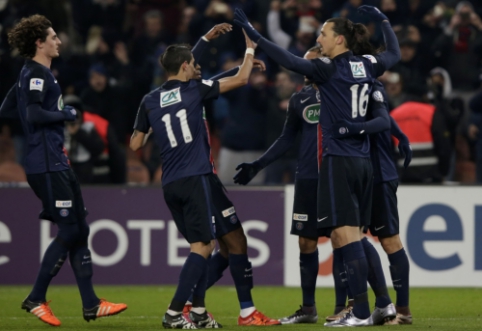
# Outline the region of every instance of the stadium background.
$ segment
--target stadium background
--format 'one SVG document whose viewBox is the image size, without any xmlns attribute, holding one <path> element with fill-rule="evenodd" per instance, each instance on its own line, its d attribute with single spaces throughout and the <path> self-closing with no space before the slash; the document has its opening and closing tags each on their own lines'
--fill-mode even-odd
<svg viewBox="0 0 482 331">
<path fill-rule="evenodd" d="M 436 67 L 444 68 L 452 79 L 451 90 L 439 96 L 453 106 L 456 99 L 457 120 L 444 147 L 449 152 L 449 161 L 440 159 L 435 168 L 448 163 L 441 178 L 421 178 L 416 185 L 401 185 L 399 192 L 401 236 L 411 262 L 411 285 L 415 287 L 436 287 L 435 291 L 414 289 L 411 297 L 425 327 L 432 325 L 449 330 L 456 329 L 458 319 L 445 310 L 446 297 L 461 305 L 454 314 L 473 323 L 464 329 L 480 329 L 481 317 L 467 306 L 481 306 L 479 291 L 482 285 L 482 202 L 479 187 L 466 184 L 476 184 L 481 143 L 479 136 L 481 105 L 474 101 L 480 96 L 482 44 L 482 1 L 472 0 L 473 12 L 466 27 L 461 30 L 459 12 L 466 2 L 421 0 L 308 0 L 304 1 L 234 0 L 0 0 L 0 100 L 15 81 L 23 61 L 8 45 L 6 33 L 19 18 L 36 13 L 47 15 L 63 43 L 61 57 L 53 62 L 52 69 L 59 82 L 66 100 L 106 119 L 115 133 L 110 149 L 120 151 L 121 161 L 107 167 L 113 176 L 93 180 L 88 175 L 82 185 L 89 216 L 96 284 L 124 285 L 116 288 L 100 287 L 105 294 L 131 293 L 133 302 L 139 296 L 147 298 L 158 287 L 132 288 L 128 284 L 164 286 L 175 283 L 187 251 L 185 241 L 179 237 L 163 199 L 160 186 L 161 164 L 152 141 L 137 155 L 126 148 L 134 117 L 142 95 L 166 80 L 156 58 L 169 43 L 182 42 L 193 44 L 216 23 L 231 22 L 233 8 L 242 8 L 262 33 L 300 56 L 312 45 L 320 24 L 329 17 L 342 16 L 367 24 L 375 44 L 381 44 L 380 30 L 355 12 L 361 4 L 376 5 L 386 13 L 395 29 L 402 49 L 402 62 L 382 77 L 392 110 L 409 101 L 432 103 L 437 90 L 429 71 Z M 16 285 L 33 283 L 36 268 L 55 230 L 49 222 L 36 220 L 41 204 L 26 185 L 22 166 L 25 142 L 18 123 L 0 119 L 0 293 L 0 307 L 10 308 L 9 299 L 19 301 L 28 289 Z M 295 147 L 285 157 L 266 169 L 259 186 L 239 188 L 225 182 L 247 233 L 256 285 L 299 286 L 297 237 L 289 236 L 293 195 L 293 183 L 297 152 Z M 282 70 L 258 51 L 256 57 L 264 60 L 269 68 L 265 73 L 253 73 L 248 87 L 207 105 L 214 156 L 218 162 L 223 150 L 233 152 L 247 162 L 252 161 L 275 140 L 281 131 L 288 99 L 302 84 L 302 77 Z M 244 50 L 244 40 L 236 27 L 233 32 L 214 41 L 201 62 L 205 79 L 239 64 Z M 279 314 L 289 314 L 300 296 L 296 289 L 257 287 L 256 298 L 264 293 L 279 302 L 284 294 L 290 301 Z M 320 266 L 318 286 L 332 287 L 329 241 L 319 240 Z M 75 284 L 69 268 L 63 268 L 53 284 Z M 21 330 L 26 326 L 5 316 L 0 314 L 0 323 Z M 380 245 L 376 245 L 384 265 L 387 282 L 391 286 L 387 259 Z M 99 158 L 91 154 L 83 170 L 98 167 Z M 332 292 L 320 290 L 327 314 Z M 53 296 L 65 290 L 68 296 L 76 295 L 74 288 L 54 287 Z M 421 298 L 432 301 L 432 310 L 422 313 Z M 221 308 L 225 294 L 222 289 L 212 291 Z M 471 287 L 471 290 L 444 291 L 440 287 Z M 234 299 L 227 307 L 234 309 L 228 316 L 234 316 L 236 308 Z M 221 284 L 233 284 L 226 274 Z M 283 306 L 260 300 L 266 306 Z M 276 16 L 281 30 L 269 30 L 276 26 Z M 224 175 L 232 178 L 234 168 Z"/>
</svg>

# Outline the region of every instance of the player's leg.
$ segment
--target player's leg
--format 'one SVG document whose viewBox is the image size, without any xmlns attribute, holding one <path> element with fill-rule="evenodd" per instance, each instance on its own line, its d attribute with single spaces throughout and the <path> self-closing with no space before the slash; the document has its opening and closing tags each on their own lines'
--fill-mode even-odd
<svg viewBox="0 0 482 331">
<path fill-rule="evenodd" d="M 216 221 L 216 235 L 221 246 L 221 255 L 216 258 L 218 262 L 223 262 L 218 267 L 220 271 L 225 264 L 221 257 L 227 251 L 229 268 L 235 285 L 240 306 L 240 315 L 238 319 L 238 324 L 243 325 L 270 325 L 279 324 L 278 320 L 270 319 L 256 309 L 252 297 L 251 290 L 253 287 L 253 279 L 252 266 L 247 254 L 247 239 L 232 203 L 227 197 L 220 181 L 215 175 L 210 175 L 211 191 L 215 209 L 214 213 Z M 220 273 L 218 272 L 213 277 L 220 279 Z M 208 284 L 212 284 L 211 280 Z"/>
<path fill-rule="evenodd" d="M 331 238 L 334 249 L 340 249 L 347 274 L 348 284 L 354 298 L 354 306 L 352 311 L 340 320 L 324 324 L 331 327 L 342 326 L 363 326 L 371 324 L 367 290 L 368 265 L 360 235 L 360 227 L 364 226 L 364 207 L 367 194 L 371 199 L 372 181 L 372 169 L 369 159 L 329 156 L 323 159 L 320 174 L 318 197 L 318 228 L 332 227 Z"/>
<path fill-rule="evenodd" d="M 344 316 L 353 309 L 353 295 L 352 295 L 348 285 L 348 281 L 342 254 L 340 249 L 333 248 L 333 268 L 332 272 L 334 280 L 335 298 L 335 306 L 333 315 L 327 316 L 325 321 L 330 322 L 338 320 Z"/>
<path fill-rule="evenodd" d="M 67 258 L 68 252 L 78 235 L 78 230 L 74 222 L 69 215 L 69 211 L 72 206 L 68 204 L 72 199 L 67 190 L 63 198 L 57 205 L 68 208 L 60 208 L 56 207 L 56 202 L 53 191 L 56 187 L 56 173 L 28 175 L 27 177 L 29 184 L 37 196 L 42 200 L 43 209 L 39 218 L 49 220 L 58 224 L 58 231 L 56 236 L 47 249 L 42 260 L 40 269 L 37 276 L 35 283 L 31 292 L 23 302 L 21 308 L 34 314 L 47 324 L 58 326 L 61 322 L 54 316 L 46 301 L 46 293 L 51 280 L 56 276 Z"/>
<path fill-rule="evenodd" d="M 388 182 L 380 183 L 374 186 L 373 195 L 372 222 L 370 226 L 370 230 L 372 234 L 378 236 L 383 248 L 387 254 L 391 265 L 390 269 L 393 283 L 397 294 L 397 319 L 393 322 L 406 323 L 411 322 L 411 315 L 408 306 L 408 294 L 409 288 L 408 284 L 409 270 L 409 264 L 407 256 L 399 237 L 399 222 L 396 193 L 398 185 L 398 180 Z"/>
<path fill-rule="evenodd" d="M 318 246 L 318 235 L 316 213 L 317 179 L 297 179 L 295 186 L 295 194 L 293 208 L 293 213 L 291 230 L 290 234 L 298 236 L 299 250 L 300 250 L 299 259 L 300 274 L 302 294 L 302 306 L 291 315 L 280 319 L 281 324 L 312 323 L 316 323 L 318 318 L 315 301 L 316 282 L 318 273 L 319 264 L 317 244 Z"/>
<path fill-rule="evenodd" d="M 163 319 L 163 327 L 168 328 L 195 328 L 202 327 L 208 323 L 217 323 L 207 314 L 204 301 L 207 284 L 208 259 L 214 247 L 215 233 L 212 212 L 212 203 L 209 183 L 205 176 L 192 176 L 175 181 L 164 186 L 164 198 L 172 214 L 178 229 L 190 244 L 191 251 L 184 264 L 180 274 L 177 288 L 169 307 Z M 193 306 L 190 314 L 192 323 L 182 314 L 184 305 L 193 292 Z"/>
<path fill-rule="evenodd" d="M 412 317 L 409 305 L 409 261 L 398 234 L 384 238 L 379 238 L 383 248 L 387 254 L 390 262 L 390 269 L 393 285 L 397 295 L 396 305 L 397 315 L 396 322 L 399 324 L 412 324 Z"/>
</svg>

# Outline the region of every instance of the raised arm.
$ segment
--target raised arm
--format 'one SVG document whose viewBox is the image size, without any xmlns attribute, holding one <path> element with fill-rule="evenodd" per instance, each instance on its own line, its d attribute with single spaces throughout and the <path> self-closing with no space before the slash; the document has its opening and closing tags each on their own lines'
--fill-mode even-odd
<svg viewBox="0 0 482 331">
<path fill-rule="evenodd" d="M 269 37 L 278 45 L 284 49 L 288 49 L 289 46 L 292 40 L 291 36 L 282 30 L 280 22 L 280 1 L 276 0 L 277 1 L 272 1 L 270 10 L 267 17 L 267 29 Z"/>
<path fill-rule="evenodd" d="M 234 23 L 243 28 L 247 35 L 265 51 L 265 53 L 279 64 L 287 69 L 306 76 L 312 76 L 312 61 L 295 56 L 289 52 L 275 44 L 267 40 L 260 35 L 249 22 L 243 11 L 239 9 L 235 9 L 235 18 Z"/>
<path fill-rule="evenodd" d="M 398 41 L 394 32 L 387 17 L 377 8 L 372 6 L 365 5 L 359 7 L 358 10 L 359 13 L 369 16 L 373 21 L 381 22 L 381 26 L 386 46 L 386 50 L 376 56 L 380 60 L 375 66 L 377 72 L 377 76 L 382 75 L 384 71 L 390 68 L 398 62 L 400 61 L 401 54 Z"/>
<path fill-rule="evenodd" d="M 254 50 L 256 46 L 253 42 L 243 30 L 245 35 L 246 43 L 247 48 L 243 63 L 242 63 L 237 74 L 233 76 L 220 79 L 219 82 L 219 93 L 224 93 L 234 89 L 238 88 L 247 84 L 253 65 L 254 54 Z"/>
<path fill-rule="evenodd" d="M 210 31 L 200 38 L 193 48 L 192 51 L 195 60 L 198 62 L 201 58 L 204 51 L 209 44 L 210 41 L 216 39 L 221 35 L 232 31 L 232 25 L 226 23 L 222 23 L 214 26 Z"/>
</svg>

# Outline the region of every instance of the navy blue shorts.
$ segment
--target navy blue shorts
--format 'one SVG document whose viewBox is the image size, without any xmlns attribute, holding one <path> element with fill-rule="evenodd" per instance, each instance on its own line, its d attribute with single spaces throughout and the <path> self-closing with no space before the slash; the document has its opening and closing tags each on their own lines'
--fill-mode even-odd
<svg viewBox="0 0 482 331">
<path fill-rule="evenodd" d="M 233 204 L 226 195 L 226 191 L 220 180 L 217 175 L 213 174 L 208 175 L 211 188 L 212 198 L 214 206 L 214 212 L 216 231 L 216 238 L 220 238 L 229 233 L 241 227 L 241 223 L 237 216 L 235 208 Z"/>
<path fill-rule="evenodd" d="M 169 183 L 163 187 L 165 201 L 171 212 L 175 223 L 179 231 L 189 243 L 193 243 L 200 242 L 207 243 L 216 238 L 215 237 L 214 209 L 212 201 L 210 183 L 208 175 L 201 175 L 197 176 L 192 176 L 180 179 Z"/>
<path fill-rule="evenodd" d="M 33 190 L 36 195 L 42 202 L 43 209 L 38 218 L 51 221 L 55 223 L 76 223 L 84 220 L 87 214 L 85 207 L 78 180 L 72 170 L 68 169 L 63 171 L 27 175 L 27 182 Z"/>
<path fill-rule="evenodd" d="M 396 194 L 398 186 L 398 180 L 391 181 L 378 184 L 373 187 L 373 193 L 370 230 L 372 235 L 380 237 L 388 237 L 399 234 L 399 219 L 397 203 L 397 196 Z"/>
<path fill-rule="evenodd" d="M 318 208 L 317 213 L 317 224 L 318 228 L 333 228 L 343 226 L 351 226 L 364 227 L 370 225 L 370 217 L 372 202 L 373 170 L 370 158 L 334 156 L 330 155 L 323 158 L 319 174 L 317 204 Z"/>
<path fill-rule="evenodd" d="M 295 189 L 292 220 L 291 234 L 303 237 L 316 239 L 320 236 L 329 236 L 329 232 L 328 229 L 317 229 L 317 195 L 318 179 L 297 179 L 295 183 Z"/>
</svg>

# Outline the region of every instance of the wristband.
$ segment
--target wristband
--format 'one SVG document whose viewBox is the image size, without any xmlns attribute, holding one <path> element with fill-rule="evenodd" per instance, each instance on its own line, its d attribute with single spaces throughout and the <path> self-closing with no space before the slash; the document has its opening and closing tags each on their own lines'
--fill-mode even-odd
<svg viewBox="0 0 482 331">
<path fill-rule="evenodd" d="M 245 54 L 249 54 L 254 56 L 255 50 L 252 48 L 248 48 L 247 47 L 246 52 Z"/>
<path fill-rule="evenodd" d="M 203 36 L 200 38 L 206 42 L 209 42 L 209 40 L 204 36 Z"/>
</svg>

